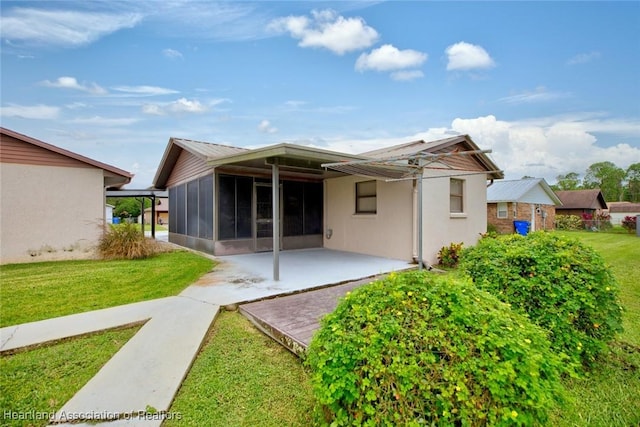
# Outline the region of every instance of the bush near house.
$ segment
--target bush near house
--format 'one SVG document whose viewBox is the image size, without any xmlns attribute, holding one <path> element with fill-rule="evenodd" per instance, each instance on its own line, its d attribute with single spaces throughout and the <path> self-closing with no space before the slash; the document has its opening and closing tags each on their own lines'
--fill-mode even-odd
<svg viewBox="0 0 640 427">
<path fill-rule="evenodd" d="M 629 233 L 632 233 L 636 231 L 637 223 L 637 217 L 635 216 L 625 216 L 621 224 Z"/>
<path fill-rule="evenodd" d="M 474 247 L 463 251 L 460 269 L 469 274 L 476 286 L 496 296 L 516 309 L 527 314 L 532 321 L 547 330 L 554 349 L 569 356 L 574 363 L 589 366 L 607 347 L 607 343 L 612 340 L 615 334 L 622 331 L 622 310 L 618 296 L 618 285 L 612 273 L 602 258 L 595 250 L 575 239 L 543 232 L 535 232 L 525 237 L 518 235 L 503 236 L 493 239 L 483 239 Z"/>
<path fill-rule="evenodd" d="M 438 257 L 439 265 L 446 267 L 452 268 L 458 265 L 460 255 L 463 247 L 463 242 L 459 243 L 452 243 L 448 246 L 442 247 L 438 253 Z"/>
<path fill-rule="evenodd" d="M 556 215 L 556 230 L 580 230 L 584 228 L 582 220 L 580 217 L 573 215 Z"/>
<path fill-rule="evenodd" d="M 477 289 L 466 279 L 459 279 L 422 272 L 411 272 L 398 275 L 392 274 L 385 279 L 356 289 L 342 300 L 334 312 L 325 317 L 309 348 L 307 362 L 312 370 L 312 382 L 316 399 L 315 415 L 319 424 L 377 426 L 414 425 L 532 425 L 544 423 L 548 411 L 563 394 L 558 380 L 562 362 L 551 350 L 544 331 L 491 295 Z"/>
</svg>

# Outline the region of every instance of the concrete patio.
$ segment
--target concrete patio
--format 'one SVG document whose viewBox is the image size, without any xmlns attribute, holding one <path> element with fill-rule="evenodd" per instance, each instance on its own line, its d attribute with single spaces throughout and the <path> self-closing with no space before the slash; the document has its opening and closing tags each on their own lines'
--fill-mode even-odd
<svg viewBox="0 0 640 427">
<path fill-rule="evenodd" d="M 271 253 L 260 253 L 217 258 L 220 264 L 177 296 L 47 320 L 0 328 L 0 353 L 18 351 L 23 348 L 133 323 L 145 323 L 136 335 L 81 389 L 58 411 L 51 421 L 58 425 L 66 425 L 71 420 L 75 426 L 110 421 L 109 425 L 136 425 L 159 426 L 169 410 L 174 397 L 197 355 L 202 342 L 221 306 L 246 302 L 318 288 L 413 267 L 407 262 L 357 254 L 319 249 L 280 252 L 281 281 L 274 281 L 270 278 L 273 266 Z M 148 407 L 153 407 L 161 419 L 148 419 Z M 104 413 L 110 419 L 101 419 Z"/>
</svg>

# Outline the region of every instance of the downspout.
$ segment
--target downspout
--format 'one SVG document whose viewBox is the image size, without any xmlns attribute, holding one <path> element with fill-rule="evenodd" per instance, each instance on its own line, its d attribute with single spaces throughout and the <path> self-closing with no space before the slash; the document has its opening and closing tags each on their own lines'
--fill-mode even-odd
<svg viewBox="0 0 640 427">
<path fill-rule="evenodd" d="M 412 245 L 412 259 L 416 261 L 418 260 L 417 249 L 418 244 L 417 229 L 418 229 L 417 222 L 418 211 L 417 196 L 417 180 L 412 181 Z"/>
</svg>

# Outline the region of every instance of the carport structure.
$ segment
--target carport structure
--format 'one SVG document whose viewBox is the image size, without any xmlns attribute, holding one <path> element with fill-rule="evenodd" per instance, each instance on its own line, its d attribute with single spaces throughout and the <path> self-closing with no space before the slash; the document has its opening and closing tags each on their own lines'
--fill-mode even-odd
<svg viewBox="0 0 640 427">
<path fill-rule="evenodd" d="M 168 198 L 168 192 L 166 191 L 144 189 L 146 190 L 125 189 L 127 190 L 108 190 L 104 193 L 106 197 L 116 197 L 123 198 L 127 197 L 132 198 L 141 198 L 141 214 L 142 218 L 141 223 L 141 230 L 144 235 L 144 199 L 151 199 L 151 214 L 152 218 L 156 218 L 155 211 L 157 198 Z M 151 234 L 152 238 L 155 238 L 155 221 L 151 220 Z"/>
</svg>

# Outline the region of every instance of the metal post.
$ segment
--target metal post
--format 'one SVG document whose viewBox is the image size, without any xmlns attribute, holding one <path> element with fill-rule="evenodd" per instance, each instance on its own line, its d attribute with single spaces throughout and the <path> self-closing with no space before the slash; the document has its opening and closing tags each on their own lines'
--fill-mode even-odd
<svg viewBox="0 0 640 427">
<path fill-rule="evenodd" d="M 424 169 L 422 167 L 420 170 L 420 174 L 418 178 L 418 208 L 417 206 L 418 212 L 418 259 L 419 269 L 422 270 L 423 268 L 423 173 Z"/>
<path fill-rule="evenodd" d="M 155 196 L 152 196 L 151 199 L 152 204 L 151 205 L 151 235 L 153 239 L 155 239 L 155 235 L 156 227 L 155 228 L 156 222 L 156 200 Z"/>
<path fill-rule="evenodd" d="M 279 194 L 279 171 L 278 160 L 276 157 L 272 165 L 272 202 L 273 240 L 273 281 L 279 281 L 279 246 L 280 242 L 279 240 L 280 230 L 280 214 L 279 203 L 280 199 Z"/>
<path fill-rule="evenodd" d="M 140 199 L 141 203 L 141 229 L 143 237 L 145 235 L 144 222 L 144 202 L 145 198 L 143 197 Z"/>
</svg>

